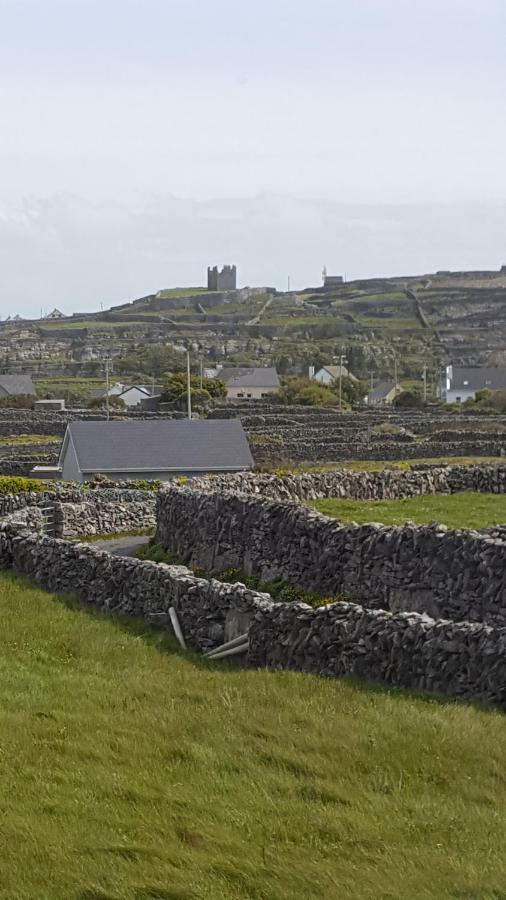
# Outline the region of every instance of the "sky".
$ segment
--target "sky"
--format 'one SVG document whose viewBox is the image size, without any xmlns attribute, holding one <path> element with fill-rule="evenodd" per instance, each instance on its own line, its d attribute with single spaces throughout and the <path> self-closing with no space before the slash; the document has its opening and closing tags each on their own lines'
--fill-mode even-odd
<svg viewBox="0 0 506 900">
<path fill-rule="evenodd" d="M 294 287 L 320 284 L 322 268 L 351 277 L 434 271 L 439 268 L 497 268 L 506 262 L 506 53 L 506 2 L 493 0 L 213 0 L 0 0 L 0 318 L 15 313 L 32 317 L 57 306 L 66 312 L 104 308 L 169 286 L 203 284 L 207 264 L 238 263 L 239 283 L 286 287 L 288 275 Z"/>
</svg>

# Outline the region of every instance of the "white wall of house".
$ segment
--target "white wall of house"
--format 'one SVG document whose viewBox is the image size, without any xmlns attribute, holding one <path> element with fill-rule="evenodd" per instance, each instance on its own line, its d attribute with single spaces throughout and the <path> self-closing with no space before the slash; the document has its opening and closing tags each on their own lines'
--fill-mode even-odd
<svg viewBox="0 0 506 900">
<path fill-rule="evenodd" d="M 69 439 L 65 444 L 63 449 L 63 453 L 61 461 L 62 479 L 66 481 L 72 481 L 82 483 L 85 479 L 80 471 L 77 458 L 73 444 Z"/>
<path fill-rule="evenodd" d="M 147 397 L 148 395 L 146 392 L 141 390 L 137 387 L 133 386 L 119 395 L 120 399 L 124 402 L 127 407 L 132 407 L 140 405 L 142 399 Z"/>
<path fill-rule="evenodd" d="M 449 390 L 447 387 L 445 399 L 447 403 L 463 403 L 467 399 L 476 397 L 475 396 L 476 391 L 464 388 L 457 390 Z"/>
<path fill-rule="evenodd" d="M 230 399 L 261 399 L 269 395 L 277 392 L 279 388 L 273 387 L 256 387 L 249 386 L 237 387 L 229 386 L 227 389 L 227 397 Z"/>
<path fill-rule="evenodd" d="M 335 380 L 330 373 L 325 370 L 326 369 L 322 369 L 315 373 L 314 378 L 317 381 L 325 385 L 331 385 Z"/>
</svg>

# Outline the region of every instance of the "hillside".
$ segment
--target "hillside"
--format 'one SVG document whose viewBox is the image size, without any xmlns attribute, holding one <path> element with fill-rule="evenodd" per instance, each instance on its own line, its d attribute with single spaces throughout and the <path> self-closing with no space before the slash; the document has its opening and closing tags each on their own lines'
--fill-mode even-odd
<svg viewBox="0 0 506 900">
<path fill-rule="evenodd" d="M 11 370 L 24 368 L 40 375 L 100 375 L 103 357 L 108 353 L 120 361 L 120 370 L 127 374 L 142 372 L 157 375 L 170 366 L 170 354 L 181 353 L 188 344 L 210 364 L 223 358 L 236 363 L 277 363 L 281 372 L 306 373 L 309 362 L 328 362 L 345 348 L 351 370 L 364 379 L 372 369 L 378 377 L 392 377 L 396 359 L 400 377 L 419 377 L 424 364 L 428 365 L 429 379 L 434 379 L 442 362 L 451 361 L 469 364 L 503 364 L 506 360 L 506 269 L 499 272 L 439 273 L 429 275 L 353 281 L 328 291 L 318 288 L 284 294 L 269 288 L 244 289 L 223 294 L 208 292 L 201 288 L 168 289 L 103 312 L 50 320 L 0 322 L 0 365 Z"/>
<path fill-rule="evenodd" d="M 1 774 L 3 791 L 0 896 L 20 900 L 46 897 L 52 900 L 147 900 L 151 898 L 186 900 L 282 900 L 326 898 L 500 897 L 506 880 L 505 827 L 505 717 L 500 713 L 345 681 L 327 680 L 297 673 L 233 669 L 176 651 L 171 639 L 141 623 L 95 614 L 32 587 L 18 576 L 2 574 L 0 595 L 3 635 L 1 647 Z"/>
</svg>

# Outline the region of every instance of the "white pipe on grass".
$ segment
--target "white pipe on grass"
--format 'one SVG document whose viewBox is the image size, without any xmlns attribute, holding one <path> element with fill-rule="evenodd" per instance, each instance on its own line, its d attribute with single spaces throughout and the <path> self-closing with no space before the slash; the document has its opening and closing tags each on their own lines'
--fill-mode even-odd
<svg viewBox="0 0 506 900">
<path fill-rule="evenodd" d="M 245 642 L 248 638 L 248 632 L 245 633 L 203 654 L 207 657 L 212 656 L 216 653 L 224 650 L 229 649 L 237 645 Z"/>
<path fill-rule="evenodd" d="M 176 612 L 174 607 L 169 607 L 169 614 L 172 626 L 177 639 L 180 645 L 183 649 L 187 649 L 185 641 Z"/>
<path fill-rule="evenodd" d="M 229 649 L 220 651 L 211 656 L 205 657 L 211 661 L 216 660 L 241 653 L 247 652 L 249 648 L 249 641 Z"/>
</svg>

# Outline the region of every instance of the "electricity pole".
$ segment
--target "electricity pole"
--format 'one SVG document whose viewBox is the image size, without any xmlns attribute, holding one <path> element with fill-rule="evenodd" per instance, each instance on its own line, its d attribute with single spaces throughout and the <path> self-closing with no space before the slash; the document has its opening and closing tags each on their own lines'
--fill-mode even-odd
<svg viewBox="0 0 506 900">
<path fill-rule="evenodd" d="M 190 352 L 188 349 L 187 354 L 187 404 L 188 418 L 190 421 L 192 417 L 191 402 L 191 390 L 190 359 Z"/>
<path fill-rule="evenodd" d="M 342 407 L 342 373 L 343 365 L 347 360 L 345 359 L 344 348 L 341 348 L 341 353 L 339 358 L 340 362 L 339 369 L 339 410 L 341 413 Z"/>
<path fill-rule="evenodd" d="M 424 364 L 423 370 L 423 374 L 424 396 L 424 402 L 426 402 L 427 398 L 427 366 L 428 365 Z"/>
<path fill-rule="evenodd" d="M 106 418 L 108 422 L 110 418 L 109 399 L 109 368 L 110 358 L 106 356 L 105 361 L 106 388 Z"/>
<path fill-rule="evenodd" d="M 200 360 L 200 388 L 202 391 L 203 385 L 203 359 L 201 355 Z"/>
</svg>

